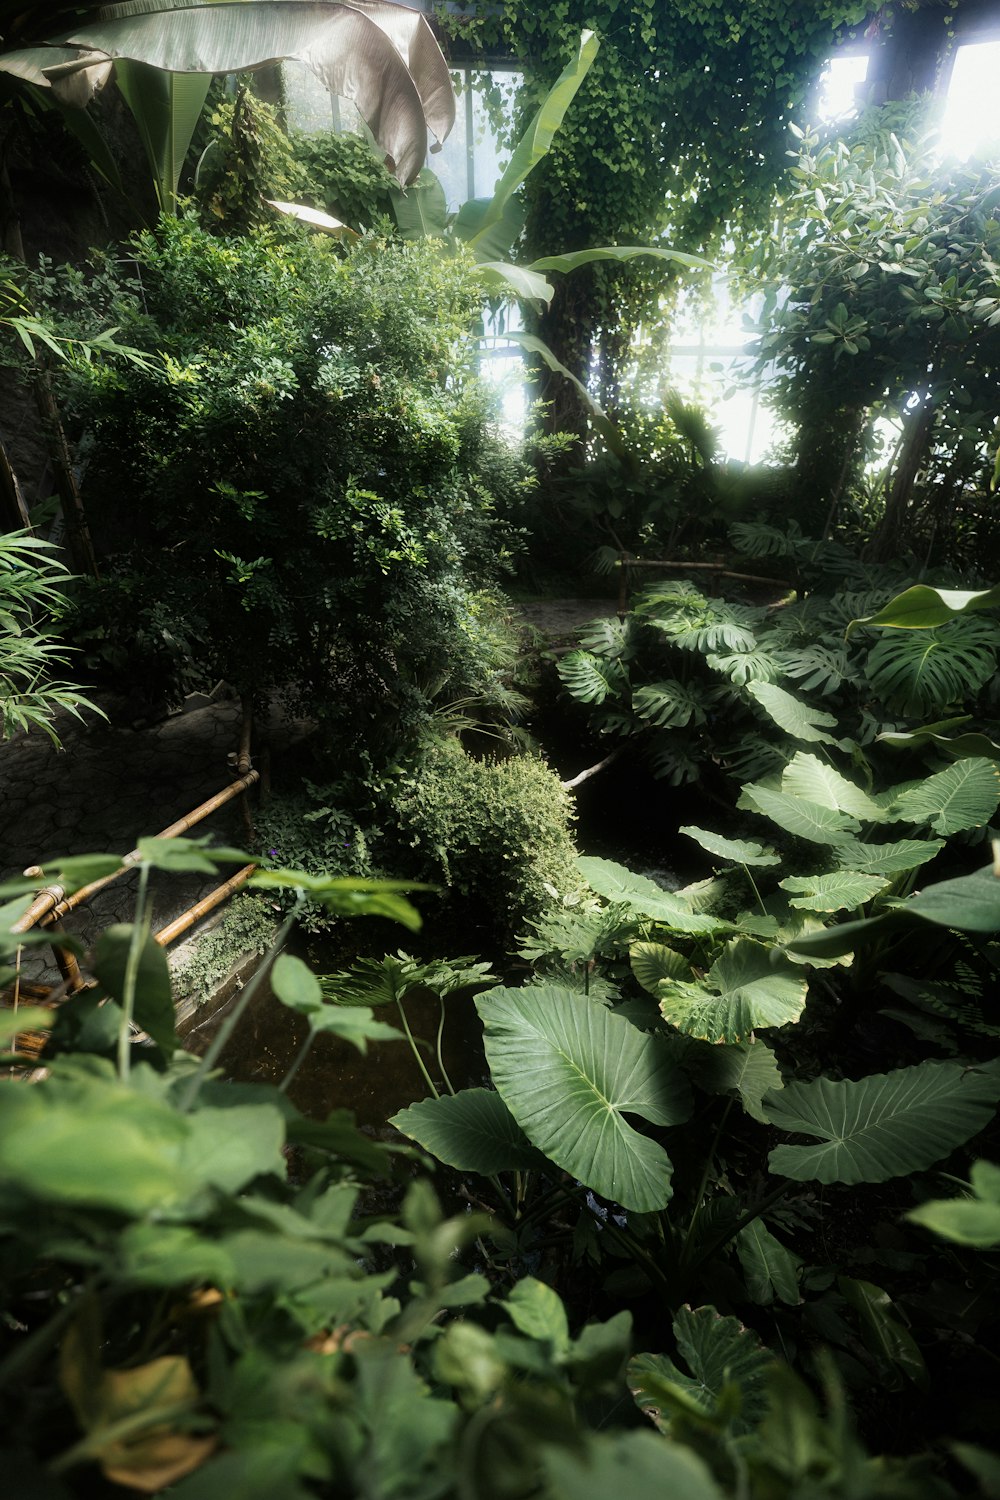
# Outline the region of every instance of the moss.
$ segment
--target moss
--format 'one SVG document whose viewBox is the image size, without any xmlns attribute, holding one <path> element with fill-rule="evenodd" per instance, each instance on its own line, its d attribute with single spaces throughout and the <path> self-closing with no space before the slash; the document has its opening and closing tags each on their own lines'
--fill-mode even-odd
<svg viewBox="0 0 1000 1500">
<path fill-rule="evenodd" d="M 249 955 L 263 956 L 272 943 L 276 926 L 276 907 L 271 900 L 255 895 L 243 894 L 235 897 L 216 926 L 199 941 L 191 954 L 172 976 L 176 996 L 195 996 L 204 1001 L 229 977 L 238 961 Z"/>
</svg>

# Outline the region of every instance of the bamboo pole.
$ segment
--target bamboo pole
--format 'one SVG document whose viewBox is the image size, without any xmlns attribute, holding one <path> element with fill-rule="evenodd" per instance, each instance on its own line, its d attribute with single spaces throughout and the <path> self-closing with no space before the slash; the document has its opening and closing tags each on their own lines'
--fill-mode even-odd
<svg viewBox="0 0 1000 1500">
<path fill-rule="evenodd" d="M 79 905 L 98 891 L 120 878 L 142 859 L 137 849 L 124 856 L 121 867 L 112 874 L 83 887 L 67 897 L 63 886 L 52 885 L 39 892 L 26 912 L 11 928 L 16 932 L 23 932 L 35 925 L 46 925 Z M 156 837 L 163 839 L 179 836 L 259 781 L 259 771 L 252 770 L 197 807 L 193 811 L 161 831 Z M 33 867 L 26 872 L 28 876 L 39 873 L 38 867 Z"/>
<path fill-rule="evenodd" d="M 723 564 L 710 562 L 690 562 L 684 561 L 637 559 L 618 559 L 614 565 L 623 568 L 647 568 L 704 570 L 716 572 L 723 576 L 745 581 L 769 584 L 791 588 L 796 586 L 788 580 L 766 576 L 733 571 Z"/>
<path fill-rule="evenodd" d="M 247 864 L 227 881 L 214 890 L 155 934 L 155 940 L 161 947 L 166 947 L 203 917 L 220 905 L 240 888 L 257 868 L 256 864 Z"/>
</svg>

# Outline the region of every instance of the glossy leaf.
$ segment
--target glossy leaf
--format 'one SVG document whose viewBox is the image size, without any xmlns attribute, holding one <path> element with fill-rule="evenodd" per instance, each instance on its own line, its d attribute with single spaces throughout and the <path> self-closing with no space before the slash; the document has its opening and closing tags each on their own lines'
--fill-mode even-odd
<svg viewBox="0 0 1000 1500">
<path fill-rule="evenodd" d="M 842 869 L 860 873 L 883 875 L 908 872 L 930 861 L 944 846 L 944 840 L 904 840 L 880 844 L 847 840 L 833 847 L 833 857 Z"/>
<path fill-rule="evenodd" d="M 884 1289 L 870 1282 L 840 1275 L 837 1280 L 838 1289 L 858 1316 L 865 1344 L 876 1359 L 883 1383 L 889 1389 L 902 1389 L 906 1380 L 924 1390 L 928 1389 L 929 1382 L 927 1369 L 918 1345 L 910 1332 L 895 1311 L 892 1300 Z"/>
<path fill-rule="evenodd" d="M 890 818 L 931 826 L 934 832 L 944 836 L 985 825 L 993 815 L 1000 804 L 1000 766 L 992 760 L 975 757 L 959 761 L 920 783 L 899 793 L 890 806 Z"/>
<path fill-rule="evenodd" d="M 858 831 L 859 827 L 857 820 L 837 810 L 761 784 L 750 783 L 744 786 L 737 802 L 738 808 L 754 811 L 769 818 L 785 831 L 808 841 L 825 845 L 836 845 L 844 842 L 850 834 Z"/>
<path fill-rule="evenodd" d="M 835 717 L 804 702 L 773 683 L 753 682 L 748 685 L 746 690 L 760 705 L 781 729 L 797 739 L 828 744 L 838 744 L 837 740 L 825 731 L 836 727 L 837 721 Z"/>
<path fill-rule="evenodd" d="M 725 921 L 693 912 L 687 902 L 680 895 L 664 890 L 649 878 L 635 873 L 613 861 L 584 855 L 577 861 L 584 878 L 594 891 L 609 901 L 626 904 L 640 914 L 666 924 L 678 931 L 693 933 L 715 931 L 728 925 Z"/>
<path fill-rule="evenodd" d="M 981 1159 L 973 1164 L 970 1175 L 970 1192 L 967 1196 L 924 1202 L 905 1216 L 913 1222 L 952 1242 L 981 1249 L 990 1249 L 1000 1246 L 1000 1166 Z"/>
<path fill-rule="evenodd" d="M 770 866 L 780 863 L 780 856 L 773 851 L 759 844 L 744 840 L 733 840 L 695 826 L 679 827 L 678 832 L 691 838 L 708 852 L 728 861 L 756 867 Z"/>
<path fill-rule="evenodd" d="M 692 976 L 692 970 L 688 960 L 665 945 L 651 942 L 636 942 L 631 945 L 629 952 L 632 971 L 640 985 L 652 995 L 659 995 L 661 983 L 666 980 L 689 980 Z"/>
<path fill-rule="evenodd" d="M 499 1171 L 519 1171 L 545 1164 L 545 1158 L 530 1142 L 513 1117 L 500 1095 L 492 1090 L 477 1088 L 462 1090 L 454 1096 L 444 1095 L 438 1099 L 427 1099 L 398 1112 L 388 1120 L 397 1130 L 415 1140 L 430 1153 L 456 1170 L 488 1176 Z"/>
<path fill-rule="evenodd" d="M 519 266 L 508 262 L 497 260 L 480 262 L 476 267 L 475 272 L 488 295 L 497 295 L 542 303 L 550 302 L 554 294 L 554 287 L 544 276 L 528 267 Z"/>
<path fill-rule="evenodd" d="M 847 631 L 848 636 L 860 626 L 885 626 L 900 629 L 925 629 L 943 624 L 956 616 L 1000 607 L 1000 586 L 981 591 L 943 590 L 921 584 L 909 588 L 894 598 L 875 614 L 851 621 Z"/>
<path fill-rule="evenodd" d="M 989 623 L 970 619 L 953 624 L 939 631 L 935 629 L 917 632 L 889 632 L 872 647 L 865 662 L 865 674 L 874 691 L 883 702 L 909 716 L 934 713 L 977 692 L 996 671 L 997 628 Z"/>
<path fill-rule="evenodd" d="M 721 1045 L 699 1042 L 685 1055 L 684 1064 L 700 1087 L 713 1094 L 732 1093 L 738 1096 L 746 1113 L 763 1124 L 767 1122 L 762 1101 L 765 1095 L 781 1090 L 783 1082 L 774 1052 L 760 1040 Z"/>
<path fill-rule="evenodd" d="M 685 1305 L 678 1314 L 673 1325 L 678 1351 L 691 1373 L 685 1373 L 667 1356 L 641 1353 L 628 1363 L 626 1381 L 640 1409 L 650 1414 L 662 1430 L 669 1430 L 669 1397 L 672 1391 L 682 1394 L 706 1415 L 718 1415 L 720 1399 L 727 1388 L 735 1388 L 741 1398 L 738 1415 L 728 1417 L 734 1432 L 746 1432 L 754 1426 L 766 1409 L 766 1379 L 775 1359 L 754 1334 L 742 1326 L 735 1317 L 722 1317 L 710 1305 L 693 1311 Z"/>
<path fill-rule="evenodd" d="M 683 1033 L 712 1042 L 736 1043 L 749 1038 L 752 1032 L 763 1027 L 779 1027 L 795 1021 L 804 1009 L 808 981 L 799 969 L 764 945 L 745 937 L 730 941 L 702 980 L 689 983 L 666 981 L 659 988 L 660 1009 L 665 1019 Z"/>
<path fill-rule="evenodd" d="M 801 1300 L 798 1282 L 799 1259 L 770 1232 L 760 1219 L 756 1219 L 736 1235 L 735 1246 L 751 1300 L 760 1305 L 770 1305 L 776 1298 L 787 1305 L 796 1306 Z"/>
<path fill-rule="evenodd" d="M 801 1181 L 816 1180 L 825 1183 L 879 1182 L 928 1168 L 982 1129 L 992 1118 L 1000 1091 L 1000 1082 L 989 1072 L 966 1068 L 962 1063 L 926 1061 L 914 1066 L 853 1081 L 821 1078 L 809 1083 L 792 1083 L 764 1103 L 769 1122 L 781 1130 L 814 1137 L 814 1144 L 777 1146 L 768 1157 L 771 1171 Z"/>
<path fill-rule="evenodd" d="M 170 71 L 150 65 L 140 59 L 130 61 L 123 57 L 116 64 L 116 81 L 133 115 L 151 167 L 160 207 L 167 213 L 176 213 L 178 185 L 182 168 L 211 85 L 211 73 Z"/>
<path fill-rule="evenodd" d="M 786 793 L 849 815 L 862 821 L 884 822 L 887 816 L 885 810 L 861 789 L 827 764 L 808 752 L 798 751 L 786 767 L 781 777 L 781 789 Z"/>
<path fill-rule="evenodd" d="M 506 168 L 495 186 L 490 204 L 480 219 L 477 230 L 469 242 L 474 251 L 503 216 L 507 202 L 537 164 L 547 153 L 569 107 L 599 50 L 599 38 L 590 30 L 582 30 L 577 50 L 545 97 L 517 144 Z"/>
<path fill-rule="evenodd" d="M 686 1120 L 690 1110 L 690 1089 L 660 1038 L 643 1035 L 628 1022 L 582 996 L 553 984 L 525 990 L 498 988 L 476 998 L 476 1006 L 485 1028 L 485 1048 L 495 1086 L 527 1137 L 559 1167 L 604 1196 L 640 1213 L 664 1207 L 671 1197 L 671 1163 L 662 1148 L 625 1122 L 624 1113 L 634 1114 L 661 1126 Z"/>
<path fill-rule="evenodd" d="M 390 192 L 398 229 L 403 239 L 441 238 L 445 234 L 449 218 L 446 195 L 440 180 L 433 171 L 424 167 L 407 189 L 393 188 Z"/>
<path fill-rule="evenodd" d="M 886 889 L 889 883 L 884 877 L 844 870 L 839 872 L 809 876 L 789 876 L 779 882 L 780 887 L 786 891 L 800 893 L 790 897 L 791 907 L 824 913 L 855 909 Z"/>
</svg>

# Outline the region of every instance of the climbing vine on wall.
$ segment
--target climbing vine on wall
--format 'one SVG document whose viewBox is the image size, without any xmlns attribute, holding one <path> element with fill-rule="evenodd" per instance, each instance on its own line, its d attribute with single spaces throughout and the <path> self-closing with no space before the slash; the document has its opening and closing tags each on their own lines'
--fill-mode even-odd
<svg viewBox="0 0 1000 1500">
<path fill-rule="evenodd" d="M 531 0 L 509 0 L 501 7 L 442 14 L 443 29 L 481 56 L 508 53 L 524 67 L 526 78 L 519 102 L 525 114 L 556 77 L 584 26 L 594 29 L 603 42 L 596 63 L 568 114 L 550 155 L 527 184 L 527 251 L 533 256 L 605 243 L 647 242 L 657 234 L 686 251 L 711 251 L 725 232 L 757 229 L 766 216 L 775 183 L 785 164 L 787 122 L 815 82 L 839 28 L 863 21 L 870 7 L 855 0 L 614 0 L 555 0 L 541 8 Z M 613 397 L 630 336 L 639 322 L 657 309 L 669 273 L 643 262 L 620 267 L 595 267 L 567 280 L 543 321 L 545 335 L 572 369 L 583 375 L 597 352 L 603 396 Z"/>
</svg>

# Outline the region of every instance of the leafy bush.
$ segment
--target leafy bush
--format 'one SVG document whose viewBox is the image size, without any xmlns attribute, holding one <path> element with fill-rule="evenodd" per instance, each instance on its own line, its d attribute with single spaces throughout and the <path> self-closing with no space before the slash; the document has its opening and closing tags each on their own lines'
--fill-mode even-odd
<svg viewBox="0 0 1000 1500">
<path fill-rule="evenodd" d="M 292 150 L 306 178 L 302 200 L 330 214 L 355 230 L 371 229 L 392 215 L 391 188 L 398 187 L 381 160 L 361 137 L 348 133 L 338 133 L 331 130 L 311 134 L 295 133 L 292 138 Z"/>
<path fill-rule="evenodd" d="M 571 804 L 556 775 L 540 760 L 529 756 L 474 760 L 454 740 L 434 750 L 413 771 L 401 777 L 392 793 L 392 807 L 407 865 L 416 857 L 415 875 L 442 882 L 501 926 L 538 914 L 557 895 L 569 894 L 580 887 L 570 829 Z"/>
<path fill-rule="evenodd" d="M 100 291 L 132 341 L 162 353 L 162 360 L 126 378 L 106 369 L 82 371 L 72 393 L 77 422 L 87 433 L 86 502 L 106 554 L 107 593 L 130 589 L 135 607 L 131 620 L 116 610 L 112 651 L 128 653 L 142 636 L 187 643 L 195 661 L 185 664 L 261 697 L 294 683 L 300 701 L 341 745 L 363 739 L 377 754 L 419 734 L 436 700 L 454 701 L 486 688 L 494 664 L 481 659 L 465 622 L 476 614 L 478 591 L 502 574 L 519 542 L 509 522 L 528 483 L 526 470 L 501 447 L 491 425 L 491 399 L 471 373 L 469 333 L 479 298 L 461 255 L 445 261 L 431 245 L 367 238 L 346 255 L 321 237 L 256 235 L 221 242 L 187 221 L 167 221 L 137 238 L 130 281 L 107 269 Z M 74 626 L 91 637 L 102 628 L 102 591 L 92 589 Z M 157 587 L 141 600 L 127 582 L 145 574 L 148 556 L 157 557 Z M 177 663 L 161 650 L 151 665 L 177 674 Z"/>
</svg>

